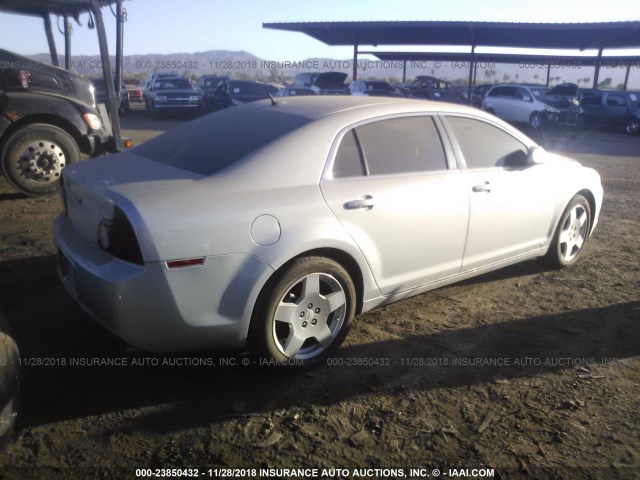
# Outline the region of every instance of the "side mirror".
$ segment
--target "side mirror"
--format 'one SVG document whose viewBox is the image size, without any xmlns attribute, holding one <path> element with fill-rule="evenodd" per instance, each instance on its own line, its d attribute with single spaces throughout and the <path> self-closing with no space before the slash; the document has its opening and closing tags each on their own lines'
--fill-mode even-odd
<svg viewBox="0 0 640 480">
<path fill-rule="evenodd" d="M 507 155 L 504 159 L 504 167 L 509 168 L 523 168 L 529 165 L 529 158 L 527 154 L 522 150 L 517 150 Z"/>
<path fill-rule="evenodd" d="M 523 101 L 527 102 L 531 102 L 532 100 L 530 96 L 526 95 L 525 94 L 522 98 Z"/>
<path fill-rule="evenodd" d="M 532 146 L 529 150 L 527 158 L 527 163 L 532 165 L 535 164 L 542 164 L 547 163 L 544 154 L 544 149 L 538 146 Z"/>
</svg>

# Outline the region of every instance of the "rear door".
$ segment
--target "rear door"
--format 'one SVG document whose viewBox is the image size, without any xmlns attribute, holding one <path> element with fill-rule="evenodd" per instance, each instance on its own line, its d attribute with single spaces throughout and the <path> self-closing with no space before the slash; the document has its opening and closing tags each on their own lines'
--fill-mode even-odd
<svg viewBox="0 0 640 480">
<path fill-rule="evenodd" d="M 485 100 L 485 110 L 493 110 L 495 115 L 505 120 L 514 121 L 513 100 L 513 96 L 514 88 L 507 86 L 502 86 L 493 88 Z"/>
<path fill-rule="evenodd" d="M 604 125 L 611 125 L 611 126 L 623 124 L 627 114 L 627 101 L 624 94 L 610 93 L 605 97 L 605 108 L 603 108 L 601 122 Z"/>
<path fill-rule="evenodd" d="M 461 268 L 468 221 L 469 197 L 460 172 L 448 160 L 453 161 L 452 156 L 445 154 L 446 148 L 438 127 L 439 119 L 423 115 L 390 118 L 359 125 L 342 132 L 334 147 L 333 159 L 320 186 L 329 207 L 355 241 L 366 259 L 383 294 L 388 295 L 413 288 L 458 273 Z"/>
</svg>

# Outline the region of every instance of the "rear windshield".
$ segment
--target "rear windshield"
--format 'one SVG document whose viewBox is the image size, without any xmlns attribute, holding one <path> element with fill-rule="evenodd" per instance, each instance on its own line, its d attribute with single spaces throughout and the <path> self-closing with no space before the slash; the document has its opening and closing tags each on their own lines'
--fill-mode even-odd
<svg viewBox="0 0 640 480">
<path fill-rule="evenodd" d="M 155 81 L 154 88 L 159 90 L 166 89 L 191 89 L 191 83 L 186 79 L 160 79 Z"/>
<path fill-rule="evenodd" d="M 230 93 L 235 94 L 254 95 L 258 96 L 269 97 L 264 87 L 260 85 L 251 83 L 237 82 L 230 82 L 229 87 Z"/>
<path fill-rule="evenodd" d="M 276 111 L 278 107 L 268 110 L 240 107 L 232 107 L 184 124 L 135 148 L 135 153 L 152 160 L 206 176 L 212 175 L 235 163 L 254 151 L 309 122 L 308 118 Z"/>
<path fill-rule="evenodd" d="M 370 82 L 366 82 L 367 89 L 370 90 L 392 91 L 393 89 L 389 83 L 385 82 L 378 82 L 372 81 Z"/>
</svg>

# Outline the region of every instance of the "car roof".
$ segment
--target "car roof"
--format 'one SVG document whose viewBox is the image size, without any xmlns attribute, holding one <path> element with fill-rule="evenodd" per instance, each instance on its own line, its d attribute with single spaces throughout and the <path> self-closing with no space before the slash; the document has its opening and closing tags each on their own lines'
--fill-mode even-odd
<svg viewBox="0 0 640 480">
<path fill-rule="evenodd" d="M 471 113 L 477 115 L 482 113 L 477 109 L 461 105 L 452 104 L 444 102 L 436 102 L 389 97 L 379 97 L 336 95 L 321 95 L 317 96 L 287 97 L 279 97 L 274 106 L 270 100 L 255 102 L 240 108 L 265 109 L 272 109 L 276 108 L 281 112 L 305 117 L 314 120 L 347 111 L 360 110 L 365 118 L 368 111 L 377 115 L 384 114 L 431 112 Z"/>
</svg>

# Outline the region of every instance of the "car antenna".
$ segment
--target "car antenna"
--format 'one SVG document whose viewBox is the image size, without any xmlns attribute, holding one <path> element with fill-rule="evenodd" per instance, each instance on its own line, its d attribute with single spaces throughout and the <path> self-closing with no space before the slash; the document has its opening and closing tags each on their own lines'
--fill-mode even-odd
<svg viewBox="0 0 640 480">
<path fill-rule="evenodd" d="M 273 96 L 271 92 L 267 91 L 267 93 L 271 101 L 272 106 L 277 106 L 278 103 L 277 102 Z"/>
</svg>

